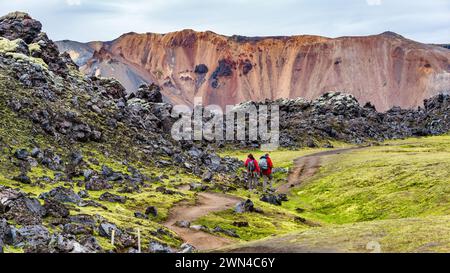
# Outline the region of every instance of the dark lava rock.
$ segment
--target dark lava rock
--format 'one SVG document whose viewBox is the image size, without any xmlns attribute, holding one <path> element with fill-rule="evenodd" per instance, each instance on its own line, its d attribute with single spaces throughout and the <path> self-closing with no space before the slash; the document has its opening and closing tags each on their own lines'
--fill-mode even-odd
<svg viewBox="0 0 450 273">
<path fill-rule="evenodd" d="M 0 219 L 0 242 L 4 243 L 5 244 L 13 244 L 15 234 L 13 234 L 13 230 L 12 228 L 5 219 Z"/>
<path fill-rule="evenodd" d="M 135 94 L 137 98 L 143 99 L 149 102 L 156 103 L 162 103 L 163 101 L 161 92 L 161 88 L 158 85 L 154 84 L 149 85 L 145 84 L 144 84 L 140 86 Z"/>
<path fill-rule="evenodd" d="M 189 244 L 185 243 L 184 243 L 180 246 L 180 250 L 179 253 L 193 253 L 196 249 L 195 247 Z"/>
<path fill-rule="evenodd" d="M 207 182 L 208 182 L 212 181 L 213 177 L 213 176 L 212 172 L 208 171 L 206 171 L 202 176 L 202 181 Z"/>
<path fill-rule="evenodd" d="M 0 186 L 0 216 L 10 219 L 14 220 L 17 224 L 24 225 L 32 225 L 41 224 L 42 218 L 46 213 L 44 207 L 42 207 L 38 199 L 26 197 L 23 193 L 4 186 Z"/>
<path fill-rule="evenodd" d="M 150 240 L 148 252 L 151 253 L 172 253 L 172 252 L 171 248 L 166 245 L 163 244 L 159 242 L 152 240 L 151 242 Z"/>
<path fill-rule="evenodd" d="M 107 207 L 100 203 L 96 202 L 92 200 L 82 200 L 79 204 L 80 207 L 99 207 L 105 210 L 107 210 Z"/>
<path fill-rule="evenodd" d="M 15 242 L 12 243 L 16 246 L 21 247 L 27 246 L 25 247 L 35 248 L 39 246 L 47 246 L 51 238 L 48 229 L 41 225 L 29 225 L 20 228 L 16 230 L 16 235 Z"/>
<path fill-rule="evenodd" d="M 96 220 L 93 217 L 93 216 L 85 214 L 79 214 L 77 215 L 69 216 L 68 219 L 71 223 L 74 223 L 82 225 L 91 227 L 92 229 L 94 228 L 96 224 Z"/>
<path fill-rule="evenodd" d="M 189 190 L 192 191 L 206 191 L 209 187 L 206 185 L 200 184 L 202 183 L 196 183 L 194 182 L 189 184 Z"/>
<path fill-rule="evenodd" d="M 148 216 L 140 212 L 135 212 L 134 215 L 136 218 L 144 219 L 148 219 Z"/>
<path fill-rule="evenodd" d="M 250 199 L 246 199 L 248 200 L 240 202 L 235 206 L 235 209 L 234 209 L 236 213 L 254 212 L 255 210 L 255 208 L 253 203 Z"/>
<path fill-rule="evenodd" d="M 126 203 L 127 198 L 125 196 L 121 196 L 117 195 L 107 192 L 106 192 L 101 195 L 100 194 L 99 200 L 104 201 L 119 203 Z"/>
<path fill-rule="evenodd" d="M 12 178 L 14 179 L 12 180 L 17 181 L 24 184 L 31 184 L 31 180 L 25 173 L 21 173 L 21 174 Z"/>
<path fill-rule="evenodd" d="M 191 224 L 189 221 L 177 221 L 175 224 L 175 226 L 183 228 L 189 228 Z"/>
<path fill-rule="evenodd" d="M 0 18 L 0 36 L 6 38 L 10 40 L 20 39 L 24 40 L 28 44 L 32 42 L 38 35 L 41 31 L 42 26 L 40 22 L 31 18 L 28 14 L 21 12 L 13 12 L 1 17 Z"/>
<path fill-rule="evenodd" d="M 154 217 L 156 217 L 158 215 L 158 211 L 156 207 L 154 206 L 151 206 L 147 207 L 147 208 L 145 212 L 145 215 L 150 215 Z"/>
<path fill-rule="evenodd" d="M 296 208 L 295 210 L 297 211 L 295 212 L 302 213 L 306 210 L 302 208 Z"/>
<path fill-rule="evenodd" d="M 112 189 L 113 187 L 109 182 L 101 178 L 97 177 L 93 177 L 88 181 L 86 182 L 85 187 L 86 190 L 95 191 L 99 191 L 108 189 Z"/>
<path fill-rule="evenodd" d="M 69 163 L 73 165 L 77 166 L 81 164 L 83 160 L 83 157 L 81 151 L 75 151 L 77 152 L 72 152 L 69 156 Z"/>
<path fill-rule="evenodd" d="M 63 228 L 63 232 L 67 234 L 78 235 L 93 235 L 93 229 L 92 227 L 88 225 L 84 225 L 75 223 L 67 223 L 69 224 L 65 224 Z"/>
<path fill-rule="evenodd" d="M 31 152 L 31 156 L 34 158 L 38 158 L 41 154 L 42 156 L 42 152 L 39 148 L 35 147 L 36 148 L 33 148 Z"/>
<path fill-rule="evenodd" d="M 18 159 L 22 160 L 26 160 L 28 157 L 29 156 L 29 152 L 25 149 L 19 149 L 14 152 L 14 156 Z"/>
<path fill-rule="evenodd" d="M 89 193 L 85 190 L 82 190 L 78 192 L 78 194 L 81 198 L 86 199 L 84 198 L 88 198 L 90 197 Z"/>
<path fill-rule="evenodd" d="M 285 194 L 277 194 L 279 195 L 271 194 L 264 194 L 260 199 L 260 201 L 266 202 L 277 206 L 281 205 L 283 201 L 287 201 L 287 195 Z"/>
<path fill-rule="evenodd" d="M 42 193 L 39 197 L 41 199 L 53 199 L 63 203 L 72 203 L 79 204 L 82 199 L 71 189 L 59 186 L 46 193 Z"/>
<path fill-rule="evenodd" d="M 103 237 L 110 238 L 111 238 L 112 230 L 115 230 L 115 236 L 119 236 L 118 237 L 122 234 L 122 231 L 121 230 L 117 228 L 117 226 L 111 223 L 105 222 L 104 222 L 99 225 L 99 235 Z"/>
<path fill-rule="evenodd" d="M 222 233 L 228 236 L 236 238 L 239 238 L 239 234 L 238 236 L 234 230 L 224 229 L 222 227 L 218 226 L 214 228 L 213 231 L 214 232 Z"/>
<path fill-rule="evenodd" d="M 102 90 L 101 94 L 105 97 L 112 99 L 120 99 L 125 97 L 126 95 L 126 90 L 120 82 L 113 78 L 105 78 L 103 77 L 99 78 L 91 75 L 90 79 L 91 79 L 94 86 L 99 89 Z"/>
<path fill-rule="evenodd" d="M 306 219 L 302 217 L 296 216 L 295 218 L 294 216 L 294 221 L 301 223 L 305 223 L 308 221 Z"/>
<path fill-rule="evenodd" d="M 112 169 L 105 165 L 103 165 L 102 168 L 102 175 L 106 178 L 107 178 L 113 175 L 114 173 Z"/>
<path fill-rule="evenodd" d="M 53 199 L 46 199 L 44 204 L 44 208 L 46 211 L 46 216 L 48 216 L 60 218 L 64 218 L 68 217 L 70 213 L 68 209 L 65 206 L 65 205 L 58 201 Z"/>
<path fill-rule="evenodd" d="M 240 227 L 249 227 L 249 223 L 248 222 L 240 221 L 236 221 L 232 223 L 233 226 Z"/>
</svg>

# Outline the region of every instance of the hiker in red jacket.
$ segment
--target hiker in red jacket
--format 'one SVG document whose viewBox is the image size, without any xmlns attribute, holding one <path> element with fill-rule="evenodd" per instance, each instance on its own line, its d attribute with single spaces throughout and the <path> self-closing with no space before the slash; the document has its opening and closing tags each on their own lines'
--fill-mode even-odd
<svg viewBox="0 0 450 273">
<path fill-rule="evenodd" d="M 251 192 L 253 190 L 253 186 L 257 187 L 258 181 L 258 176 L 260 172 L 260 169 L 257 161 L 252 154 L 249 154 L 246 161 L 245 160 L 244 166 L 246 167 L 247 171 L 248 184 L 248 188 Z"/>
<path fill-rule="evenodd" d="M 265 155 L 261 157 L 259 162 L 259 166 L 261 170 L 261 175 L 263 178 L 263 190 L 266 191 L 267 189 L 267 182 L 269 182 L 269 186 L 271 190 L 273 190 L 272 185 L 272 173 L 273 165 L 272 161 L 269 156 L 269 154 L 265 154 Z"/>
</svg>

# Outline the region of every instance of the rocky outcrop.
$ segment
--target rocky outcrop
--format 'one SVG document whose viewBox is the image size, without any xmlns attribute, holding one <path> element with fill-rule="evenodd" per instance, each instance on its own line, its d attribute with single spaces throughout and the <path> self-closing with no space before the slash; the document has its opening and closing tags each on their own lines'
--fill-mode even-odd
<svg viewBox="0 0 450 273">
<path fill-rule="evenodd" d="M 309 100 L 314 99 L 329 91 L 341 90 L 356 97 L 362 103 L 371 102 L 381 112 L 396 106 L 407 108 L 420 106 L 424 99 L 446 91 L 450 88 L 450 52 L 447 48 L 419 43 L 390 32 L 364 37 L 342 37 L 334 39 L 316 36 L 268 37 L 257 38 L 236 36 L 228 37 L 209 32 L 196 32 L 189 29 L 177 32 L 162 34 L 139 34 L 133 33 L 125 34 L 112 42 L 84 44 L 68 41 L 57 42 L 61 50 L 71 53 L 72 57 L 82 65 L 81 70 L 87 74 L 118 78 L 130 93 L 137 89 L 142 82 L 150 83 L 154 82 L 162 87 L 162 93 L 166 100 L 176 104 L 185 104 L 192 105 L 194 97 L 202 97 L 205 104 L 216 104 L 220 105 L 235 104 L 250 100 L 255 101 L 270 99 L 303 97 Z M 86 59 L 86 46 L 92 51 L 90 60 L 82 62 L 78 58 Z"/>
<path fill-rule="evenodd" d="M 301 98 L 293 99 L 266 100 L 265 102 L 249 102 L 238 105 L 235 109 L 245 109 L 253 105 L 257 108 L 261 105 L 275 105 L 279 106 L 280 136 L 279 144 L 284 147 L 291 147 L 300 146 L 304 147 L 331 146 L 326 141 L 335 140 L 358 144 L 389 139 L 395 139 L 415 136 L 436 135 L 447 133 L 450 129 L 450 118 L 447 114 L 450 110 L 450 95 L 440 94 L 424 101 L 422 106 L 415 109 L 404 109 L 395 107 L 383 113 L 377 111 L 369 102 L 362 106 L 354 96 L 338 92 L 329 92 L 314 100 L 310 101 Z M 246 147 L 261 143 L 260 141 L 247 141 L 243 143 L 235 143 Z"/>
<path fill-rule="evenodd" d="M 6 38 L 10 40 L 20 39 L 24 40 L 28 44 L 33 42 L 37 37 L 41 31 L 42 25 L 40 22 L 30 17 L 27 13 L 19 12 L 14 12 L 1 17 L 0 18 L 0 36 Z"/>
</svg>

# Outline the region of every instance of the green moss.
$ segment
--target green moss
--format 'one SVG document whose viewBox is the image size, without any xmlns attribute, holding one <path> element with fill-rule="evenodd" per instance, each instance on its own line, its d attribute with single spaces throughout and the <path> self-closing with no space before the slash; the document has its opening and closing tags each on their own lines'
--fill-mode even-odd
<svg viewBox="0 0 450 273">
<path fill-rule="evenodd" d="M 15 52 L 18 46 L 17 41 L 11 41 L 5 38 L 1 37 L 0 38 L 0 53 Z"/>
<path fill-rule="evenodd" d="M 283 204 L 285 208 L 293 210 L 297 207 L 307 209 L 303 216 L 330 223 L 345 223 L 383 219 L 388 219 L 435 215 L 445 215 L 450 213 L 450 178 L 447 173 L 450 166 L 450 136 L 414 139 L 392 142 L 396 146 L 385 146 L 373 147 L 330 157 L 325 162 L 319 173 L 295 191 L 290 201 Z"/>
<path fill-rule="evenodd" d="M 363 252 L 367 253 L 375 250 L 382 252 L 450 252 L 450 216 L 433 216 L 433 217 L 380 220 L 339 225 L 330 225 L 325 227 L 309 229 L 271 239 L 267 239 L 245 244 L 229 247 L 222 250 L 224 251 L 239 251 L 239 249 L 259 249 L 263 248 L 286 252 Z M 374 246 L 378 246 L 376 250 Z"/>
<path fill-rule="evenodd" d="M 24 253 L 24 250 L 21 248 L 16 247 L 7 245 L 5 245 L 4 248 L 4 253 L 12 253 L 10 254 L 17 253 Z"/>
<path fill-rule="evenodd" d="M 29 44 L 28 46 L 30 53 L 31 54 L 35 52 L 40 52 L 41 50 L 41 48 L 39 44 L 37 43 L 31 43 L 33 44 Z"/>
<path fill-rule="evenodd" d="M 40 58 L 36 58 L 27 56 L 23 54 L 14 52 L 8 52 L 7 51 L 6 56 L 9 56 L 17 60 L 20 60 L 36 64 L 40 66 L 45 69 L 48 69 L 48 65 Z"/>
</svg>

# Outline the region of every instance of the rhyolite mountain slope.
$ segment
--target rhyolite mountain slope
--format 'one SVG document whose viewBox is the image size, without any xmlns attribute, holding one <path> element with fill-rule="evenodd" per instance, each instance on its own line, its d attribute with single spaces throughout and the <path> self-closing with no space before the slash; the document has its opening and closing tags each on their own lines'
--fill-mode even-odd
<svg viewBox="0 0 450 273">
<path fill-rule="evenodd" d="M 260 37 L 223 36 L 210 32 L 196 32 L 191 29 L 164 34 L 148 33 L 144 34 L 128 33 L 112 41 L 82 44 L 70 41 L 61 41 L 57 43 L 61 51 L 67 51 L 86 74 L 113 77 L 117 79 L 130 91 L 134 90 L 143 82 L 154 82 L 163 87 L 163 95 L 170 102 L 191 104 L 194 97 L 202 97 L 205 104 L 218 104 L 222 106 L 252 100 L 302 97 L 308 99 L 314 99 L 326 92 L 339 90 L 353 95 L 362 103 L 370 101 L 382 112 L 396 105 L 405 108 L 421 105 L 423 100 L 441 92 L 447 92 L 450 87 L 450 50 L 443 47 L 418 43 L 391 32 L 365 37 L 342 37 L 334 39 L 316 36 Z"/>
</svg>

